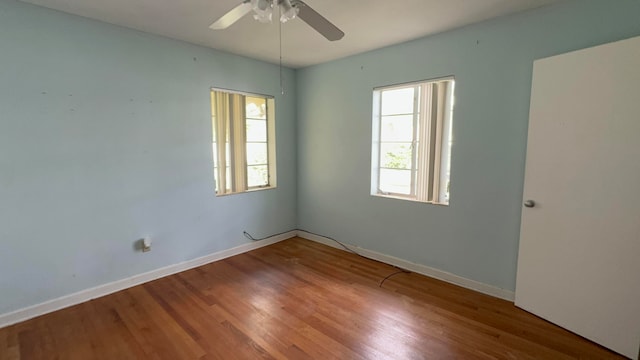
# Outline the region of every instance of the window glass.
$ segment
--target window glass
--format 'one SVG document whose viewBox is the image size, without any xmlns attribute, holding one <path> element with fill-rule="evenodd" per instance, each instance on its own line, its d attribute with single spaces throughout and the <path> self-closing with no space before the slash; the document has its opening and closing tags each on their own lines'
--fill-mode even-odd
<svg viewBox="0 0 640 360">
<path fill-rule="evenodd" d="M 414 93 L 415 89 L 411 87 L 404 88 L 382 91 L 382 107 L 381 115 L 398 114 L 412 114 L 414 111 Z"/>
</svg>

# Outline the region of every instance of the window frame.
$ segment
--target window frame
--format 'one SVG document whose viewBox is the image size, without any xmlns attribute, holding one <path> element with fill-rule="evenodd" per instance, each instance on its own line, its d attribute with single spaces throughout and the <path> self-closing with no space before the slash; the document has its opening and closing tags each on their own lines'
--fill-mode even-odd
<svg viewBox="0 0 640 360">
<path fill-rule="evenodd" d="M 212 147 L 213 153 L 214 191 L 216 196 L 225 196 L 277 188 L 275 121 L 275 97 L 271 95 L 227 89 L 216 87 L 210 87 L 211 104 Z M 224 192 L 220 192 L 218 178 L 218 156 L 219 148 L 217 142 L 216 126 L 217 117 L 215 113 L 214 96 L 215 91 L 233 95 L 238 95 L 242 97 L 243 105 L 243 112 L 241 128 L 243 129 L 243 137 L 240 145 L 236 144 L 232 129 L 227 134 L 228 139 L 225 143 L 228 148 L 227 154 L 229 158 L 225 160 L 225 166 L 229 169 L 225 181 L 231 179 L 231 184 Z M 261 120 L 250 117 L 246 112 L 247 97 L 263 99 L 265 103 L 266 149 L 266 164 L 249 164 L 247 149 L 247 145 L 251 143 L 262 143 L 264 142 L 247 141 L 247 120 Z M 248 169 L 253 166 L 267 166 L 267 184 L 261 185 L 249 186 Z M 236 173 L 238 166 L 236 157 L 234 153 L 239 151 L 244 153 L 242 166 L 243 170 L 242 183 L 239 187 Z"/>
<path fill-rule="evenodd" d="M 450 202 L 450 189 L 443 191 L 439 188 L 449 186 L 450 182 L 452 135 L 452 128 L 455 93 L 455 77 L 451 75 L 443 77 L 377 87 L 373 88 L 372 121 L 371 184 L 370 194 L 374 196 L 399 199 L 448 206 Z M 412 115 L 411 160 L 409 194 L 390 191 L 383 191 L 380 186 L 382 170 L 387 169 L 382 163 L 384 158 L 382 148 L 385 143 L 394 143 L 394 141 L 383 141 L 383 118 L 390 116 Z M 383 114 L 383 92 L 388 91 L 413 88 L 413 112 L 409 114 Z M 440 111 L 446 112 L 441 118 L 430 116 L 421 113 L 426 111 L 425 101 L 433 101 L 433 98 L 427 98 L 426 90 L 428 85 L 448 83 Z M 446 168 L 447 174 L 445 178 L 442 174 L 430 175 L 431 183 L 427 179 L 423 180 L 423 185 L 419 184 L 418 166 L 423 163 L 431 169 L 435 167 L 439 169 Z M 419 126 L 428 126 L 432 130 L 433 126 L 440 127 L 440 135 L 430 133 L 426 140 L 419 138 Z M 421 158 L 419 147 L 421 141 L 427 141 L 423 156 Z M 437 160 L 430 150 L 438 145 L 441 147 L 435 152 L 440 156 Z M 426 188 L 419 199 L 417 195 L 418 186 Z M 438 189 L 438 197 L 433 196 Z M 443 185 L 443 179 L 449 180 Z M 405 141 L 395 141 L 400 144 Z M 390 168 L 394 170 L 404 170 L 402 169 Z M 445 152 L 445 145 L 449 145 Z M 435 126 L 432 121 L 436 121 Z M 430 143 L 435 140 L 435 144 Z"/>
</svg>

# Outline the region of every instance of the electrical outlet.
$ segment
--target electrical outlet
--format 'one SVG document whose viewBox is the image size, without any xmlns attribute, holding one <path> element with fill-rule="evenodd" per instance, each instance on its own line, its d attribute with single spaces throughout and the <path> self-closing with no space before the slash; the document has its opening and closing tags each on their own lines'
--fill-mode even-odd
<svg viewBox="0 0 640 360">
<path fill-rule="evenodd" d="M 151 240 L 149 237 L 145 237 L 145 238 L 140 239 L 141 248 L 143 252 L 146 252 L 151 251 Z"/>
</svg>

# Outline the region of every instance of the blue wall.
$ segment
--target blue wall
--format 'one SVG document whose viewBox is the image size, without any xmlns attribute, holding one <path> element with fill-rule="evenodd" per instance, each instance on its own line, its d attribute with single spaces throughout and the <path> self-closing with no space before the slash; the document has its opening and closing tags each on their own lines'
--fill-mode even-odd
<svg viewBox="0 0 640 360">
<path fill-rule="evenodd" d="M 258 237 L 296 228 L 295 71 L 284 69 L 286 96 L 281 96 L 277 66 L 9 0 L 0 0 L 0 314 L 123 278 L 247 243 L 241 232 L 245 229 Z M 213 86 L 275 95 L 277 120 L 278 189 L 215 198 L 213 184 L 209 88 Z M 133 249 L 135 240 L 149 234 L 154 242 L 152 251 L 144 254 Z"/>
<path fill-rule="evenodd" d="M 298 227 L 336 237 L 337 239 L 506 289 L 514 289 L 532 60 L 640 34 L 640 3 L 636 0 L 577 0 L 476 25 L 301 70 L 284 69 L 286 94 L 280 96 L 278 68 L 269 64 L 8 0 L 0 0 L 0 314 L 245 243 L 241 230 L 264 236 Z M 456 75 L 451 206 L 436 206 L 370 196 L 371 90 L 376 86 L 444 76 Z M 213 195 L 209 87 L 213 86 L 275 95 L 277 117 L 278 189 L 217 198 Z M 134 241 L 147 234 L 154 239 L 153 251 L 143 254 L 134 249 Z"/>
<path fill-rule="evenodd" d="M 308 68 L 298 71 L 298 227 L 334 237 L 342 241 L 432 267 L 508 290 L 514 290 L 521 209 L 532 63 L 536 59 L 634 36 L 640 35 L 640 0 L 577 0 L 490 21 L 437 35 Z M 439 206 L 370 196 L 371 126 L 372 88 L 379 86 L 440 77 L 454 74 L 456 81 L 456 106 L 454 111 L 450 206 Z"/>
</svg>

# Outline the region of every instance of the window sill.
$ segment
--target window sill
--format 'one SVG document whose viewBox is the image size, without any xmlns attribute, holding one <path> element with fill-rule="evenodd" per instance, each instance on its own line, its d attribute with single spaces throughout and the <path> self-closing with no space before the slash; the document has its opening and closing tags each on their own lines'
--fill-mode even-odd
<svg viewBox="0 0 640 360">
<path fill-rule="evenodd" d="M 249 189 L 245 191 L 239 192 L 226 193 L 222 194 L 215 193 L 216 198 L 217 197 L 227 197 L 225 196 L 244 194 L 257 192 L 267 190 L 275 189 L 278 187 L 274 186 L 268 186 L 264 187 L 257 188 L 251 189 Z"/>
<path fill-rule="evenodd" d="M 371 196 L 376 197 L 393 199 L 398 200 L 410 201 L 412 202 L 428 204 L 442 206 L 449 206 L 449 203 L 444 203 L 438 202 L 440 203 L 429 201 L 421 201 L 411 197 L 399 195 L 391 194 L 383 194 L 377 193 L 375 194 L 371 194 Z"/>
</svg>

